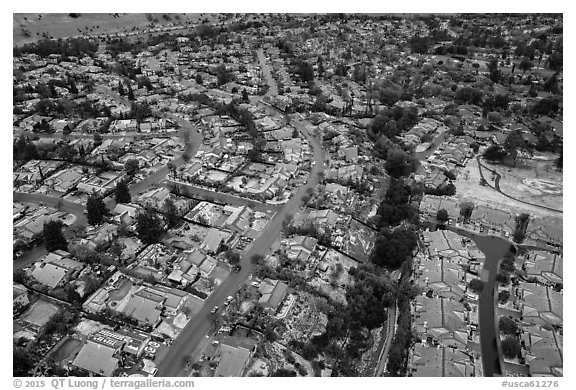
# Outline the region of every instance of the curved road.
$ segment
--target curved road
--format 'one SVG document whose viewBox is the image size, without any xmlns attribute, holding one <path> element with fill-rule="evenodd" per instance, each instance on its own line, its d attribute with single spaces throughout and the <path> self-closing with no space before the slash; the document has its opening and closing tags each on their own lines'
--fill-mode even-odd
<svg viewBox="0 0 576 390">
<path fill-rule="evenodd" d="M 282 205 L 260 237 L 256 239 L 241 260 L 241 271 L 237 273 L 232 273 L 214 292 L 205 302 L 200 310 L 190 321 L 174 342 L 163 360 L 159 365 L 157 376 L 164 377 L 187 376 L 188 374 L 184 368 L 186 361 L 192 352 L 209 331 L 213 325 L 211 310 L 215 305 L 222 307 L 227 297 L 236 293 L 244 282 L 253 273 L 254 267 L 250 260 L 253 255 L 267 255 L 273 243 L 280 234 L 285 218 L 299 209 L 303 198 L 309 188 L 314 188 L 318 183 L 319 173 L 323 171 L 323 152 L 319 142 L 312 137 L 304 127 L 303 123 L 297 121 L 296 125 L 311 142 L 314 149 L 315 163 L 311 170 L 307 181 L 286 204 Z M 269 67 L 263 61 L 263 54 L 261 50 L 257 53 L 263 65 L 263 71 L 271 87 L 268 94 L 277 91 L 271 77 Z"/>
<path fill-rule="evenodd" d="M 489 377 L 502 375 L 502 361 L 499 346 L 498 318 L 496 318 L 497 300 L 496 277 L 498 273 L 500 260 L 510 251 L 515 251 L 515 244 L 504 238 L 498 236 L 484 235 L 478 234 L 449 225 L 448 229 L 474 240 L 479 249 L 484 253 L 486 257 L 480 279 L 483 281 L 484 285 L 479 297 L 479 317 L 480 339 L 484 376 Z"/>
</svg>

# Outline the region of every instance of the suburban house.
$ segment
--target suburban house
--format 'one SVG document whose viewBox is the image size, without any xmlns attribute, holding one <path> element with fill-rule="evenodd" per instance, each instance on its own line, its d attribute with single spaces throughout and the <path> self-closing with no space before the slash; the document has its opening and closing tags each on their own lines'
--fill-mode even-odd
<svg viewBox="0 0 576 390">
<path fill-rule="evenodd" d="M 156 291 L 149 288 L 144 287 L 132 296 L 122 311 L 122 313 L 134 319 L 142 326 L 149 326 L 153 328 L 161 321 L 160 317 L 165 299 L 165 297 Z"/>
<path fill-rule="evenodd" d="M 264 279 L 260 284 L 259 289 L 261 296 L 259 302 L 263 306 L 265 310 L 273 314 L 275 313 L 284 299 L 288 288 L 288 285 L 281 281 L 268 279 Z"/>
<path fill-rule="evenodd" d="M 226 336 L 219 345 L 218 350 L 214 359 L 218 364 L 213 377 L 241 377 L 248 366 L 252 356 L 256 350 L 256 342 L 246 338 L 239 338 Z"/>
<path fill-rule="evenodd" d="M 114 220 L 121 224 L 127 225 L 128 226 L 132 225 L 135 221 L 135 219 L 138 209 L 137 207 L 127 204 L 118 203 L 115 207 L 112 212 L 114 215 Z"/>
<path fill-rule="evenodd" d="M 69 280 L 79 273 L 84 268 L 84 264 L 80 262 L 71 259 L 69 253 L 64 251 L 59 250 L 48 254 L 44 259 L 34 264 L 29 272 L 30 275 L 39 282 L 53 289 L 58 287 L 65 281 Z"/>
<path fill-rule="evenodd" d="M 125 342 L 123 337 L 115 332 L 105 329 L 99 331 L 89 335 L 85 343 L 72 363 L 72 365 L 88 372 L 92 376 L 98 376 L 111 377 L 118 367 L 119 363 L 118 355 Z"/>
</svg>

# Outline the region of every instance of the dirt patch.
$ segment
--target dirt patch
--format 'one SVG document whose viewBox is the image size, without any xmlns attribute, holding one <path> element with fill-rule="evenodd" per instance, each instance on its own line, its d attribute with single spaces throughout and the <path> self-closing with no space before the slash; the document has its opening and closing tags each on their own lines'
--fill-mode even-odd
<svg viewBox="0 0 576 390">
<path fill-rule="evenodd" d="M 499 165 L 486 163 L 482 163 L 502 176 L 499 183 L 501 191 L 515 198 L 534 204 L 561 210 L 563 206 L 563 174 L 555 169 L 553 161 L 538 159 L 531 159 L 523 162 L 516 167 L 506 167 Z"/>
<path fill-rule="evenodd" d="M 513 200 L 499 193 L 493 188 L 487 185 L 484 186 L 480 185 L 480 176 L 476 159 L 472 158 L 459 174 L 455 183 L 457 190 L 456 196 L 460 203 L 466 201 L 471 201 L 477 205 L 486 205 L 492 207 L 500 208 L 514 213 L 521 212 L 527 212 L 535 216 L 544 217 L 554 217 L 563 216 L 559 212 L 555 212 Z M 500 186 L 503 191 L 513 196 L 521 192 L 518 188 L 510 189 L 509 185 L 512 176 L 506 176 L 501 179 Z M 483 171 L 486 179 L 491 186 L 494 186 L 494 181 L 489 171 L 485 169 Z M 531 202 L 530 196 L 544 198 L 544 196 L 524 193 L 524 198 L 518 197 L 520 199 L 538 204 L 537 202 Z M 562 196 L 554 195 L 560 201 L 560 205 L 549 205 L 549 207 L 561 209 L 561 202 Z M 522 180 L 529 177 L 526 175 L 516 180 L 516 185 L 522 184 Z M 492 169 L 497 167 L 486 165 Z M 557 183 L 562 183 L 561 177 Z M 542 177 L 539 178 L 546 180 Z"/>
</svg>

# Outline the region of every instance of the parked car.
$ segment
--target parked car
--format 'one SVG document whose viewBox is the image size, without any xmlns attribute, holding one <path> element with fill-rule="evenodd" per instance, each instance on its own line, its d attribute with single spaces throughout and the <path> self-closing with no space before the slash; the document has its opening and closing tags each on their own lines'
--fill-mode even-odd
<svg viewBox="0 0 576 390">
<path fill-rule="evenodd" d="M 218 311 L 219 307 L 218 306 L 214 306 L 212 310 L 211 311 L 212 314 L 214 314 Z"/>
</svg>

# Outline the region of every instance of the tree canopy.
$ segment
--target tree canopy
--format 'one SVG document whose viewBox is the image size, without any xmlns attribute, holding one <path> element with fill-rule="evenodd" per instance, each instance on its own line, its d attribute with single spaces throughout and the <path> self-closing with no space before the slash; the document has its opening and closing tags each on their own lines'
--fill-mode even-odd
<svg viewBox="0 0 576 390">
<path fill-rule="evenodd" d="M 158 215 L 154 211 L 150 209 L 146 209 L 146 210 L 138 214 L 136 224 L 136 230 L 138 237 L 143 243 L 148 244 L 152 244 L 158 242 L 165 233 L 162 221 Z"/>
<path fill-rule="evenodd" d="M 165 221 L 169 229 L 177 225 L 179 220 L 178 210 L 172 199 L 168 198 L 169 199 L 166 199 L 163 205 L 163 209 Z"/>
<path fill-rule="evenodd" d="M 43 233 L 44 243 L 47 250 L 51 252 L 58 250 L 68 251 L 68 243 L 63 234 L 62 229 L 62 222 L 52 220 L 45 223 L 43 227 Z"/>
<path fill-rule="evenodd" d="M 118 182 L 115 188 L 115 199 L 117 203 L 130 203 L 131 201 L 131 197 L 128 186 L 124 180 L 120 180 L 122 181 Z"/>
<path fill-rule="evenodd" d="M 394 269 L 399 268 L 412 252 L 417 244 L 417 235 L 412 229 L 404 228 L 400 228 L 393 230 L 387 229 L 383 229 L 377 238 L 371 260 L 375 264 L 384 267 Z"/>
<path fill-rule="evenodd" d="M 501 342 L 502 350 L 504 356 L 511 359 L 515 358 L 520 354 L 521 350 L 521 345 L 519 341 L 514 337 L 512 336 L 508 336 Z"/>
<path fill-rule="evenodd" d="M 106 207 L 101 196 L 95 193 L 93 193 L 88 197 L 86 207 L 88 224 L 93 225 L 97 225 L 102 222 L 104 217 L 107 213 Z"/>
</svg>

